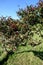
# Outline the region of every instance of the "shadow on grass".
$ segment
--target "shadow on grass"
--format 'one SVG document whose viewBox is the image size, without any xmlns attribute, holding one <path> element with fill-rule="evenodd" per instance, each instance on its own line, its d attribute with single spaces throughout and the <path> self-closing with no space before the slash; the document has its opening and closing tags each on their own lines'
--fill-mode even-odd
<svg viewBox="0 0 43 65">
<path fill-rule="evenodd" d="M 40 52 L 31 50 L 27 51 L 29 50 L 26 51 L 16 52 L 16 54 L 20 54 L 26 52 L 33 52 L 35 56 L 39 57 L 42 61 L 43 59 L 43 50 L 42 52 L 38 51 Z"/>
<path fill-rule="evenodd" d="M 8 52 L 7 57 L 6 55 L 6 59 L 5 57 L 1 62 L 0 60 L 0 65 L 3 65 L 5 61 L 6 62 L 8 60 L 9 56 L 13 54 L 13 52 Z"/>
<path fill-rule="evenodd" d="M 43 52 L 38 51 L 40 52 L 37 51 L 33 51 L 34 55 L 38 57 L 42 60 L 43 60 Z"/>
</svg>

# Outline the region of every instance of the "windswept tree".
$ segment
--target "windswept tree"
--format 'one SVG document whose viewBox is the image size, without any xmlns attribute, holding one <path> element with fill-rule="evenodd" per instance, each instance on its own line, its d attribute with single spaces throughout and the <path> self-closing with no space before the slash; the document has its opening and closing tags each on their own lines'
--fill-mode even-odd
<svg viewBox="0 0 43 65">
<path fill-rule="evenodd" d="M 41 19 L 43 18 L 43 0 L 39 0 L 38 5 L 37 6 L 33 6 L 33 5 L 28 6 L 25 9 L 19 9 L 19 11 L 17 13 L 20 18 L 23 22 L 29 23 L 30 25 L 36 24 L 36 23 L 39 23 L 43 21 Z M 41 21 L 40 20 L 41 20 Z"/>
</svg>

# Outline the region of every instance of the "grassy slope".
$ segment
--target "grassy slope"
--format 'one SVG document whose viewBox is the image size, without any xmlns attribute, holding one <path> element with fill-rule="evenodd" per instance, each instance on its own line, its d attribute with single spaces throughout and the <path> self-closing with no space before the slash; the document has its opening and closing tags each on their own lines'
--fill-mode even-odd
<svg viewBox="0 0 43 65">
<path fill-rule="evenodd" d="M 13 55 L 9 56 L 8 60 L 6 60 L 8 61 L 3 64 L 6 65 L 43 65 L 43 43 L 37 46 L 33 47 L 29 46 L 31 45 L 25 47 L 23 46 L 19 47 L 18 49 Z"/>
</svg>

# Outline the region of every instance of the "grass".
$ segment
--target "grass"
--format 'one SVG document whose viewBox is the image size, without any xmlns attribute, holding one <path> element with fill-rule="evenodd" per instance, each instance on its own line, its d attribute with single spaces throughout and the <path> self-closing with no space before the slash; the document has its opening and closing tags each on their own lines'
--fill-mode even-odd
<svg viewBox="0 0 43 65">
<path fill-rule="evenodd" d="M 7 65 L 43 65 L 43 62 L 39 57 L 35 56 L 33 52 L 26 52 L 22 53 L 20 55 L 20 53 L 15 55 L 15 54 L 9 57 L 8 62 L 7 60 Z M 14 58 L 14 56 L 15 56 L 15 57 Z"/>
<path fill-rule="evenodd" d="M 25 46 L 20 46 L 19 45 L 18 50 L 15 51 L 14 54 L 10 55 L 7 61 L 7 62 L 4 63 L 4 65 L 43 65 L 43 43 L 37 46 L 33 47 L 31 45 Z"/>
</svg>

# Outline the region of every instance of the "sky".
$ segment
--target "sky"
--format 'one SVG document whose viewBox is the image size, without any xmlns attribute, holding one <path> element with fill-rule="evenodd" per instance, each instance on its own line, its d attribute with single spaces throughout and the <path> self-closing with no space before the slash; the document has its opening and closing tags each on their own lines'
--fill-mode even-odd
<svg viewBox="0 0 43 65">
<path fill-rule="evenodd" d="M 32 5 L 30 4 L 36 5 L 36 3 L 40 0 L 0 0 L 0 16 L 10 16 L 15 19 L 18 19 L 17 13 L 16 13 L 19 9 L 20 8 L 24 8 L 28 5 Z"/>
</svg>

